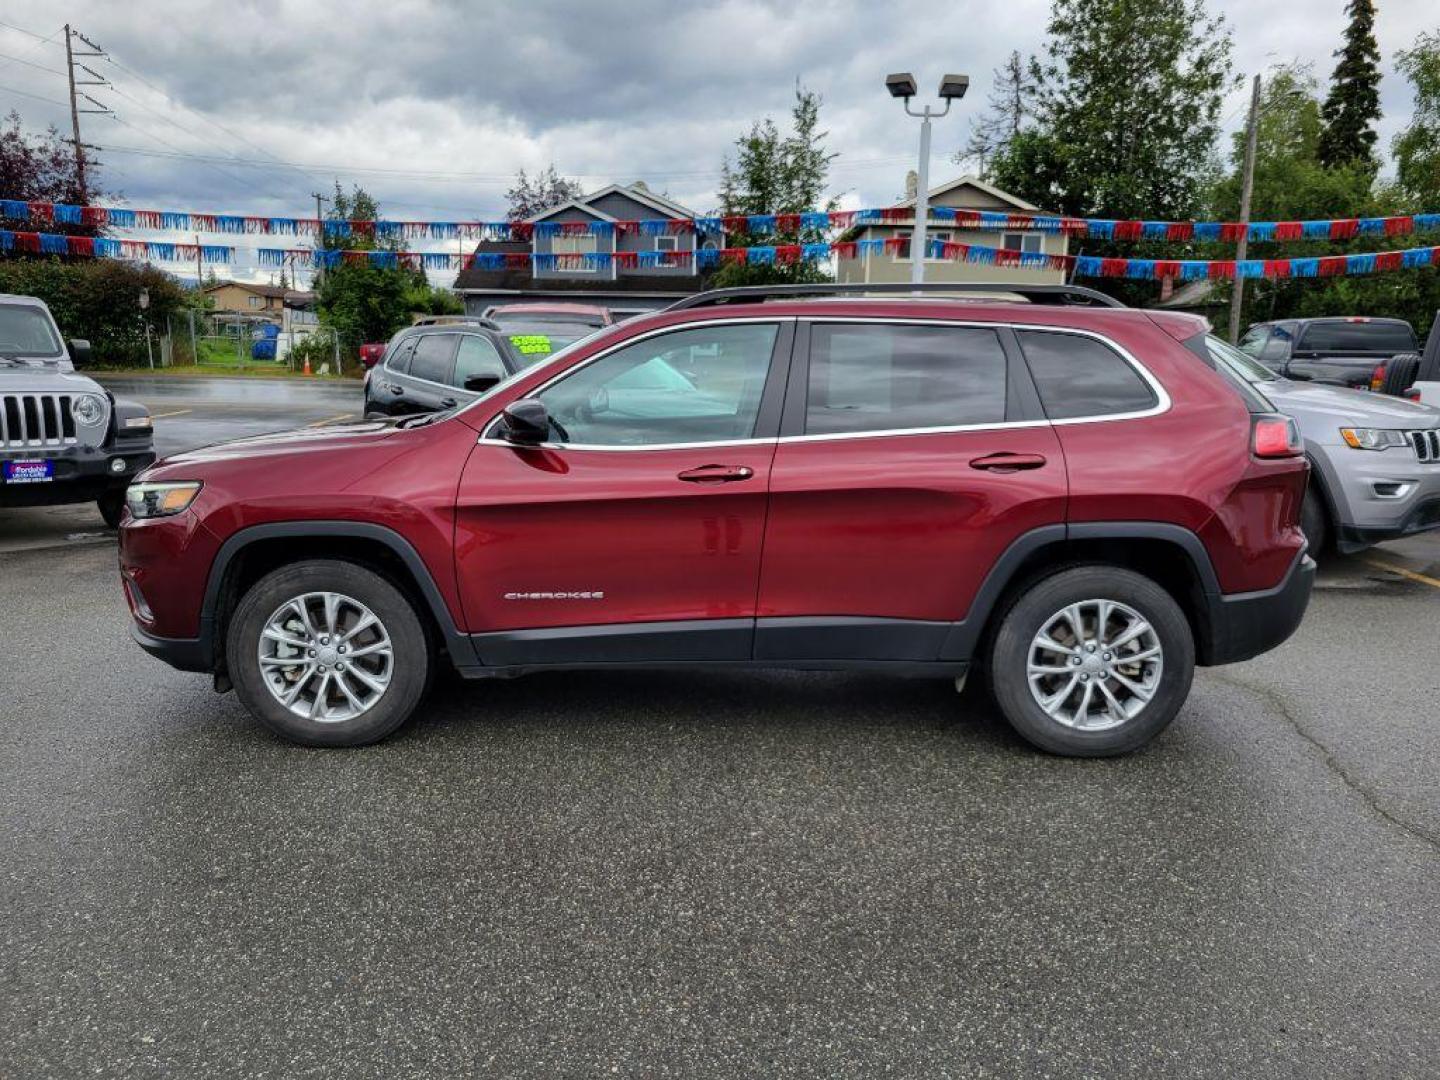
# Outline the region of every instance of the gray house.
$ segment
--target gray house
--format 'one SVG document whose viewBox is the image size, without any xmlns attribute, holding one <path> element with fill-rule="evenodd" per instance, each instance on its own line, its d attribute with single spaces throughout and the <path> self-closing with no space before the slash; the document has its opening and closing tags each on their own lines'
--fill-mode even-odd
<svg viewBox="0 0 1440 1080">
<path fill-rule="evenodd" d="M 480 314 L 493 304 L 563 301 L 603 305 L 623 315 L 657 309 L 704 288 L 707 274 L 697 272 L 694 255 L 697 246 L 721 247 L 721 237 L 698 235 L 691 229 L 631 228 L 629 222 L 694 220 L 696 213 L 638 184 L 611 186 L 548 209 L 526 221 L 534 228 L 530 242 L 481 242 L 476 253 L 530 252 L 537 257 L 526 266 L 499 270 L 474 267 L 460 271 L 454 284 L 470 314 Z M 586 260 L 586 254 L 609 253 L 610 259 Z"/>
</svg>

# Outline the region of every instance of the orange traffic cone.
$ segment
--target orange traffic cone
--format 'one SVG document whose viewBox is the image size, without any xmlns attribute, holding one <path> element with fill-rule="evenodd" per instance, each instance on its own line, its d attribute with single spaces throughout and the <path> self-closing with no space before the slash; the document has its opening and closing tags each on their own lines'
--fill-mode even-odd
<svg viewBox="0 0 1440 1080">
<path fill-rule="evenodd" d="M 307 354 L 304 361 L 303 374 L 306 376 L 311 376 L 312 374 L 310 362 Z"/>
</svg>

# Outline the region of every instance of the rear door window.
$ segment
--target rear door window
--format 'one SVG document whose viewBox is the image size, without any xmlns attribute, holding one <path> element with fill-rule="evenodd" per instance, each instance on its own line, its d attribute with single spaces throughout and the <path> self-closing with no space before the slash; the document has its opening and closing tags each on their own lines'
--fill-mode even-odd
<svg viewBox="0 0 1440 1080">
<path fill-rule="evenodd" d="M 419 337 L 410 362 L 409 376 L 439 383 L 448 383 L 451 375 L 458 334 L 428 334 Z"/>
<path fill-rule="evenodd" d="M 995 331 L 982 328 L 882 324 L 814 323 L 811 332 L 805 434 L 833 434 L 954 427 L 999 423 L 1005 420 L 1007 377 L 1006 356 Z"/>
<path fill-rule="evenodd" d="M 1105 416 L 1143 412 L 1155 406 L 1159 401 L 1150 386 L 1127 360 L 1101 341 L 1077 334 L 1046 331 L 1020 330 L 1017 334 L 1047 415 L 1052 420 Z"/>
</svg>

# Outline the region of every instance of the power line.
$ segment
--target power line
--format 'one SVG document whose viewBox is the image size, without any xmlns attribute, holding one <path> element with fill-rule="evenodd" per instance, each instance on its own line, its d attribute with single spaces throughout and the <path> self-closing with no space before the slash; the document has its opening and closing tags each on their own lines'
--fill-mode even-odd
<svg viewBox="0 0 1440 1080">
<path fill-rule="evenodd" d="M 69 102 L 40 95 L 10 87 L 0 86 L 0 91 L 11 93 L 27 97 L 68 108 Z"/>
<path fill-rule="evenodd" d="M 24 65 L 57 75 L 64 76 L 64 72 L 58 69 L 35 63 L 17 56 L 13 56 L 8 54 L 0 53 L 0 59 L 6 60 Z"/>
</svg>

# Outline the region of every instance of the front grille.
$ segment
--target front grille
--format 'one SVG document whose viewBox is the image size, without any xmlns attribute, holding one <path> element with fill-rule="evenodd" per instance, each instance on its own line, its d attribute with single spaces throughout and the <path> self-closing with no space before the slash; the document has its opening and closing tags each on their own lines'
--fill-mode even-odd
<svg viewBox="0 0 1440 1080">
<path fill-rule="evenodd" d="M 76 442 L 75 422 L 71 414 L 71 396 L 67 394 L 11 394 L 0 395 L 0 449 L 15 449 L 70 445 Z"/>
<path fill-rule="evenodd" d="M 1425 431 L 1413 431 L 1408 433 L 1409 440 L 1420 462 L 1425 463 L 1440 462 L 1440 429 Z"/>
</svg>

